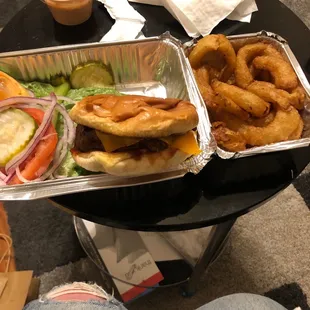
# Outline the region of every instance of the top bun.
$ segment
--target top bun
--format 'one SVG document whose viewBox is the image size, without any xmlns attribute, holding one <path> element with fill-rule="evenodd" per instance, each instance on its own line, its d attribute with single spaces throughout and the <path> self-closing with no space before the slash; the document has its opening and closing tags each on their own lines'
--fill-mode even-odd
<svg viewBox="0 0 310 310">
<path fill-rule="evenodd" d="M 113 95 L 97 95 L 85 98 L 76 104 L 70 112 L 70 116 L 76 123 L 99 130 L 100 131 L 114 135 L 131 137 L 152 138 L 156 138 L 168 136 L 174 134 L 183 134 L 196 127 L 198 123 L 198 116 L 195 108 L 190 102 L 177 99 L 166 99 L 142 96 L 134 95 L 117 96 Z"/>
</svg>

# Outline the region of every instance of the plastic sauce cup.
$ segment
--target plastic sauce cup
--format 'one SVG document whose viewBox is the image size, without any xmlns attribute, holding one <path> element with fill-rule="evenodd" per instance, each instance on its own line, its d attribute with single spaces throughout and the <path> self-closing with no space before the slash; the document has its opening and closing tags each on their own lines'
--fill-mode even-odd
<svg viewBox="0 0 310 310">
<path fill-rule="evenodd" d="M 91 15 L 92 11 L 92 6 L 93 0 L 44 0 L 44 2 L 48 7 L 52 14 L 55 20 L 59 23 L 65 25 L 72 26 L 81 24 L 89 19 Z"/>
</svg>

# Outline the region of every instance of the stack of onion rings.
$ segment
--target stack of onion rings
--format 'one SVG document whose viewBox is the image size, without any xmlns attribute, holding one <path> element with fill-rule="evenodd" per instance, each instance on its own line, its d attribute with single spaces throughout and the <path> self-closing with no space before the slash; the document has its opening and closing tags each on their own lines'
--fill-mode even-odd
<svg viewBox="0 0 310 310">
<path fill-rule="evenodd" d="M 199 89 L 210 113 L 212 124 L 212 130 L 219 146 L 229 151 L 238 152 L 254 146 L 261 146 L 278 142 L 297 139 L 301 138 L 304 125 L 298 110 L 304 109 L 305 93 L 299 82 L 292 66 L 272 44 L 261 42 L 244 45 L 236 52 L 231 43 L 223 34 L 207 36 L 200 40 L 190 53 L 189 58 Z"/>
</svg>

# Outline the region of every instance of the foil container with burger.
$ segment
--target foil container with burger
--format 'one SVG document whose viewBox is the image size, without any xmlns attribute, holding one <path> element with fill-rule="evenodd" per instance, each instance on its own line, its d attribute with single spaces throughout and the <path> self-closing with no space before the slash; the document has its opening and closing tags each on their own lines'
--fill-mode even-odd
<svg viewBox="0 0 310 310">
<path fill-rule="evenodd" d="M 310 87 L 307 79 L 287 42 L 277 34 L 262 31 L 257 33 L 230 36 L 226 37 L 221 34 L 209 35 L 199 40 L 190 41 L 185 44 L 185 51 L 193 71 L 202 96 L 208 109 L 212 125 L 212 131 L 217 143 L 217 154 L 224 159 L 242 157 L 308 146 L 310 142 L 310 122 L 308 109 L 310 94 Z"/>
<path fill-rule="evenodd" d="M 76 45 L 0 54 L 0 200 L 17 200 L 34 199 L 101 189 L 124 187 L 179 178 L 189 172 L 197 174 L 208 163 L 215 152 L 223 159 L 236 158 L 306 146 L 310 144 L 309 118 L 307 108 L 310 95 L 309 83 L 286 41 L 274 33 L 263 32 L 227 37 L 223 35 L 209 35 L 200 40 L 189 42 L 184 46 L 168 34 L 153 38 L 123 42 Z"/>
<path fill-rule="evenodd" d="M 197 174 L 208 162 L 216 148 L 212 135 L 207 110 L 185 56 L 182 45 L 175 39 L 166 34 L 161 37 L 114 43 L 100 43 L 57 47 L 0 54 L 0 200 L 16 200 L 35 199 L 86 191 L 127 186 L 157 182 L 181 177 L 189 172 Z"/>
</svg>

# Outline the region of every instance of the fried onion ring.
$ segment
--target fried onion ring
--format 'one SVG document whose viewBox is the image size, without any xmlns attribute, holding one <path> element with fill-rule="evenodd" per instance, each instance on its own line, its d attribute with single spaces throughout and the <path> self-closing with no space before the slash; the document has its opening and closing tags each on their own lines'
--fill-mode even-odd
<svg viewBox="0 0 310 310">
<path fill-rule="evenodd" d="M 269 44 L 261 43 L 256 43 L 252 44 L 248 44 L 239 49 L 236 60 L 235 76 L 237 85 L 242 88 L 247 88 L 254 80 L 252 73 L 248 66 L 252 62 L 255 57 L 262 55 L 271 56 L 276 57 L 282 59 L 281 53 Z"/>
<path fill-rule="evenodd" d="M 220 74 L 219 79 L 223 81 L 227 81 L 231 76 L 235 68 L 236 60 L 236 54 L 229 40 L 222 34 L 216 35 L 209 35 L 199 40 L 197 44 L 192 51 L 189 56 L 189 60 L 192 68 L 197 69 L 206 63 L 212 67 L 219 69 L 218 59 L 214 57 L 214 52 L 218 53 L 223 57 L 225 62 L 224 67 L 220 70 Z"/>
<path fill-rule="evenodd" d="M 272 82 L 272 78 L 269 72 L 265 70 L 259 70 L 254 67 L 252 63 L 249 68 L 249 70 L 254 80 L 269 82 Z"/>
<path fill-rule="evenodd" d="M 244 90 L 236 86 L 224 83 L 217 81 L 213 81 L 211 85 L 214 91 L 220 94 L 227 99 L 232 101 L 236 104 L 241 108 L 249 113 L 253 116 L 258 117 L 264 117 L 269 113 L 270 105 L 262 99 L 256 95 L 246 90 Z"/>
<path fill-rule="evenodd" d="M 262 118 L 250 118 L 247 122 L 247 123 L 256 127 L 264 127 L 270 124 L 274 119 L 276 114 L 276 110 L 273 110 L 264 117 Z"/>
<path fill-rule="evenodd" d="M 209 83 L 209 74 L 207 69 L 204 65 L 198 69 L 193 71 L 199 90 L 206 104 L 209 108 L 215 108 L 217 104 L 215 98 L 213 91 Z"/>
<path fill-rule="evenodd" d="M 253 64 L 255 68 L 269 71 L 272 76 L 274 80 L 274 83 L 277 88 L 284 89 L 293 89 L 298 86 L 298 82 L 297 77 L 293 69 L 289 63 L 283 59 L 277 57 L 269 56 L 258 56 L 253 60 Z"/>
<path fill-rule="evenodd" d="M 247 90 L 260 97 L 264 100 L 271 103 L 278 105 L 281 109 L 286 110 L 290 107 L 290 99 L 289 101 L 290 94 L 286 92 L 282 90 L 277 89 L 274 84 L 262 81 L 255 81 L 249 85 L 247 89 Z M 283 92 L 287 93 L 283 95 Z"/>
<path fill-rule="evenodd" d="M 297 135 L 300 131 L 300 124 L 302 121 L 301 117 L 298 112 L 293 106 L 289 110 L 285 111 L 277 109 L 275 117 L 271 123 L 264 127 L 256 127 L 245 123 L 241 125 L 238 131 L 244 138 L 248 145 L 255 146 L 261 146 L 269 144 L 288 140 L 293 138 L 296 139 Z"/>
<path fill-rule="evenodd" d="M 306 95 L 304 90 L 298 83 L 298 79 L 291 65 L 281 53 L 271 44 L 263 42 L 245 45 L 238 50 L 237 56 L 233 57 L 233 53 L 230 49 L 231 45 L 224 35 L 210 35 L 200 40 L 189 56 L 190 61 L 200 91 L 209 111 L 212 124 L 212 132 L 220 148 L 233 152 L 239 152 L 251 147 L 262 146 L 283 141 L 300 139 L 302 135 L 304 124 L 298 110 L 303 109 Z"/>
<path fill-rule="evenodd" d="M 241 126 L 244 122 L 244 121 L 232 114 L 224 111 L 216 111 L 218 112 L 214 113 L 214 120 L 212 121 L 223 122 L 224 122 L 226 127 L 232 130 L 237 132 Z"/>
<path fill-rule="evenodd" d="M 227 128 L 224 122 L 215 122 L 213 123 L 212 124 L 212 133 L 217 142 L 218 145 L 223 148 L 229 151 L 236 152 L 241 151 L 246 149 L 246 142 L 242 135 Z"/>
<path fill-rule="evenodd" d="M 217 111 L 223 110 L 233 114 L 240 118 L 240 119 L 245 120 L 249 118 L 249 114 L 232 101 L 214 92 L 209 83 L 209 77 L 207 67 L 203 66 L 196 70 L 193 70 L 196 81 L 197 81 L 198 87 L 206 105 L 211 111 L 211 114 Z"/>
<path fill-rule="evenodd" d="M 216 121 L 220 121 L 224 122 L 227 127 L 228 128 L 234 131 L 239 131 L 240 128 L 244 122 L 235 116 L 229 113 L 222 111 L 219 112 L 215 114 L 214 115 L 214 120 Z M 276 110 L 272 110 L 269 114 L 262 118 L 249 118 L 246 122 L 247 125 L 251 125 L 257 127 L 264 127 L 271 123 L 274 119 L 276 114 Z"/>
<path fill-rule="evenodd" d="M 288 140 L 296 140 L 301 138 L 304 126 L 304 124 L 302 120 L 303 119 L 301 119 L 298 126 L 297 125 L 297 129 L 290 135 Z"/>
<path fill-rule="evenodd" d="M 287 110 L 291 105 L 297 109 L 301 111 L 304 107 L 305 93 L 303 89 L 299 86 L 290 93 L 284 90 L 275 88 L 275 85 L 267 82 L 259 81 L 255 81 L 246 89 L 262 98 L 264 100 L 271 103 L 277 104 L 281 109 Z"/>
<path fill-rule="evenodd" d="M 294 106 L 296 109 L 301 110 L 304 108 L 305 94 L 305 92 L 302 87 L 298 86 L 299 87 L 295 88 L 289 96 L 290 102 L 290 104 Z"/>
</svg>

